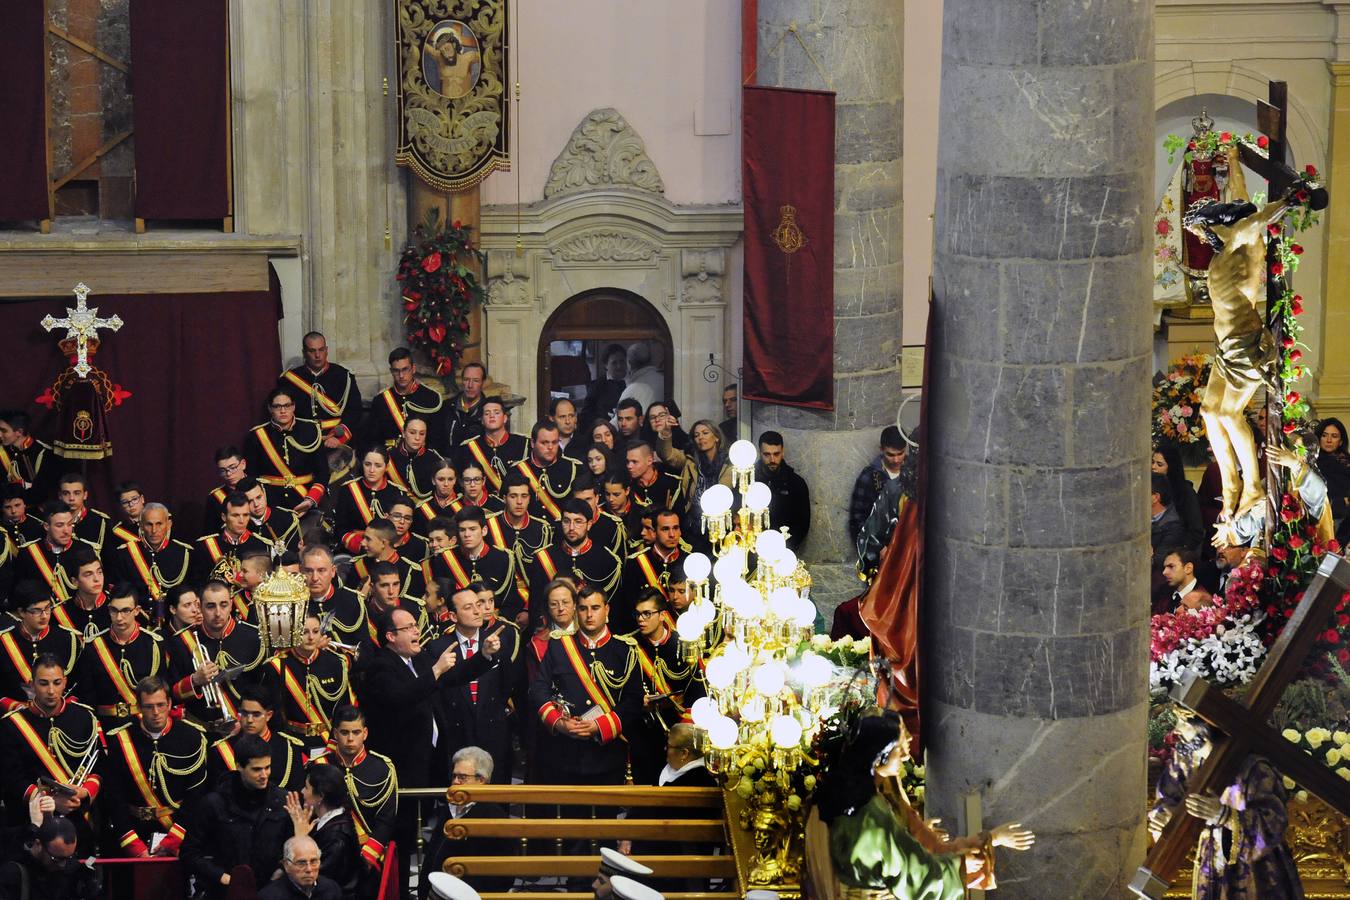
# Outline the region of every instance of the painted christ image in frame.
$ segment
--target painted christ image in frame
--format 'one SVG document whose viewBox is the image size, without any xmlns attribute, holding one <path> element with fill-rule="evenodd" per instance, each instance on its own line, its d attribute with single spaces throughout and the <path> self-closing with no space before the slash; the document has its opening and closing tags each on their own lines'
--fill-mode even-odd
<svg viewBox="0 0 1350 900">
<path fill-rule="evenodd" d="M 425 82 L 432 91 L 448 99 L 456 99 L 468 95 L 476 85 L 482 72 L 482 57 L 479 39 L 468 25 L 458 20 L 442 20 L 435 24 L 424 41 L 422 55 L 422 70 Z"/>
</svg>

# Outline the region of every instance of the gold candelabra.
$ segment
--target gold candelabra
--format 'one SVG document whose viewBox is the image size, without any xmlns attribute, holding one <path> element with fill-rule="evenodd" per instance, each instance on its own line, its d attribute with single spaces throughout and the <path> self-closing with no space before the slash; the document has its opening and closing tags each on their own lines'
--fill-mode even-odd
<svg viewBox="0 0 1350 900">
<path fill-rule="evenodd" d="M 707 765 L 744 804 L 739 816 L 741 827 L 753 837 L 754 860 L 745 873 L 749 887 L 771 887 L 792 894 L 801 877 L 801 835 L 805 826 L 797 782 L 803 768 L 815 766 L 809 750 L 823 720 L 824 686 L 832 674 L 828 660 L 805 649 L 812 635 L 817 610 L 810 598 L 811 575 L 787 544 L 787 532 L 769 529 L 770 488 L 754 479 L 755 447 L 747 441 L 737 441 L 729 450 L 737 496 L 725 484 L 712 486 L 699 497 L 704 529 L 710 540 L 715 562 L 702 554 L 691 554 L 684 565 L 692 603 L 677 619 L 676 630 L 690 659 L 706 658 L 707 694 L 690 708 L 694 724 L 702 730 Z"/>
</svg>

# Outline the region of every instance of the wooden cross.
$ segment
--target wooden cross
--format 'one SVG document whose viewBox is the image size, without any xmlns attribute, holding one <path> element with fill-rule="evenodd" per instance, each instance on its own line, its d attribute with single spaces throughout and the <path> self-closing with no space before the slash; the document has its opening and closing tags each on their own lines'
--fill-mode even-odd
<svg viewBox="0 0 1350 900">
<path fill-rule="evenodd" d="M 1242 164 L 1268 182 L 1267 197 L 1272 201 L 1281 198 L 1298 179 L 1298 175 L 1287 163 L 1288 88 L 1285 81 L 1271 81 L 1268 88 L 1269 102 L 1257 101 L 1257 129 L 1269 139 L 1265 156 L 1257 147 L 1238 141 L 1239 156 Z M 1270 546 L 1274 523 L 1278 521 L 1279 501 L 1282 491 L 1278 466 L 1267 466 L 1266 487 L 1265 546 Z M 1266 446 L 1276 446 L 1281 439 L 1280 409 L 1284 395 L 1284 386 L 1276 373 L 1277 390 L 1267 392 Z M 1275 305 L 1282 295 L 1286 283 L 1284 278 L 1268 275 L 1266 324 L 1278 348 L 1283 337 L 1279 321 L 1274 316 Z M 1325 186 L 1311 190 L 1308 204 L 1312 210 L 1326 209 L 1329 199 Z M 1274 240 L 1267 243 L 1267 272 L 1278 259 L 1278 252 Z"/>
<path fill-rule="evenodd" d="M 1211 753 L 1185 786 L 1189 793 L 1220 792 L 1232 784 L 1248 755 L 1257 754 L 1269 760 L 1273 766 L 1343 814 L 1350 817 L 1350 784 L 1269 726 L 1268 719 L 1288 684 L 1298 675 L 1319 634 L 1326 630 L 1343 593 L 1350 588 L 1350 560 L 1328 553 L 1303 597 L 1254 678 L 1244 706 L 1194 674 L 1172 688 L 1171 697 L 1223 733 L 1215 736 Z M 1179 806 L 1129 886 L 1136 895 L 1154 900 L 1161 898 L 1199 837 L 1203 822 Z"/>
<path fill-rule="evenodd" d="M 82 380 L 92 369 L 88 362 L 89 340 L 96 340 L 98 328 L 106 328 L 116 333 L 124 323 L 117 314 L 105 319 L 97 317 L 98 308 L 90 308 L 85 305 L 90 289 L 81 281 L 73 290 L 77 298 L 76 307 L 66 307 L 67 316 L 61 320 L 48 315 L 39 322 L 48 333 L 58 327 L 67 329 L 66 340 L 75 340 L 77 348 L 77 362 L 73 369 Z"/>
</svg>

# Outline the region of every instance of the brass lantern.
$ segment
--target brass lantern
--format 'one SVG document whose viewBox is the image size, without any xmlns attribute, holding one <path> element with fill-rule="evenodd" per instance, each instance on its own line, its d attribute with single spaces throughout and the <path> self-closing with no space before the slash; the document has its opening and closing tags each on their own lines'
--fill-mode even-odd
<svg viewBox="0 0 1350 900">
<path fill-rule="evenodd" d="M 294 647 L 300 643 L 309 596 L 304 580 L 300 575 L 278 570 L 267 577 L 254 592 L 253 601 L 265 655 Z"/>
</svg>

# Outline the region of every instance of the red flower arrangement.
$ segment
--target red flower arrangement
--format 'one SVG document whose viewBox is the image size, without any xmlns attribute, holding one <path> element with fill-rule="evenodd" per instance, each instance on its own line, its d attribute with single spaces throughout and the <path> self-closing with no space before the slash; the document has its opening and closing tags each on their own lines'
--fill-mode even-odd
<svg viewBox="0 0 1350 900">
<path fill-rule="evenodd" d="M 457 221 L 442 229 L 438 211 L 432 209 L 425 223 L 415 228 L 414 239 L 403 252 L 395 279 L 401 283 L 406 338 L 410 347 L 423 351 L 429 356 L 438 375 L 451 375 L 464 351 L 469 332 L 469 318 L 475 302 L 483 302 L 484 291 L 475 273 L 482 258 L 471 242 L 471 229 Z"/>
</svg>

